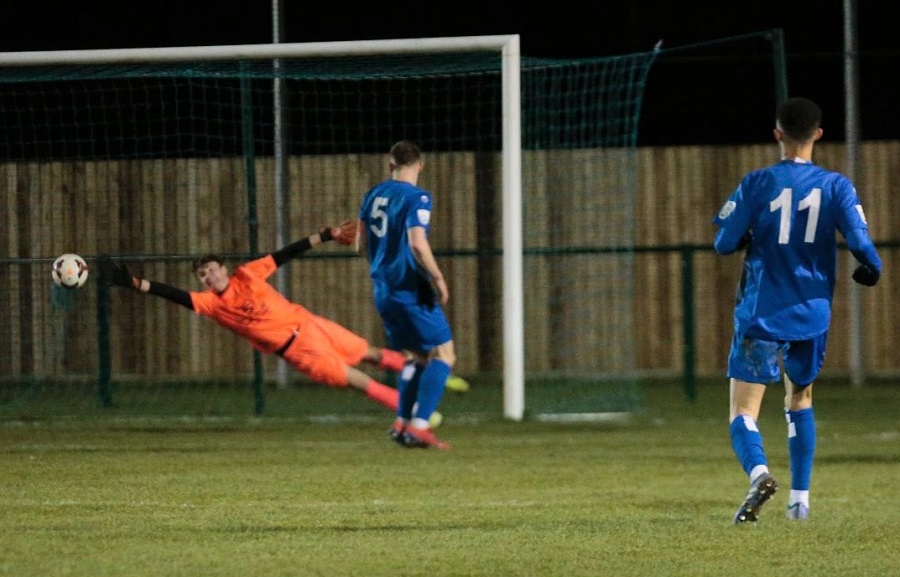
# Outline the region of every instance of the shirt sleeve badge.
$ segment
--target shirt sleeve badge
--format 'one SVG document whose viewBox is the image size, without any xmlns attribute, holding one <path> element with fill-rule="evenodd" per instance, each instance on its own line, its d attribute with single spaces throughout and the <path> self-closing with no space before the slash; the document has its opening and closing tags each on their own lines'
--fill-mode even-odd
<svg viewBox="0 0 900 577">
<path fill-rule="evenodd" d="M 727 200 L 720 210 L 717 217 L 721 220 L 725 220 L 733 213 L 736 208 L 736 202 L 732 200 Z"/>
</svg>

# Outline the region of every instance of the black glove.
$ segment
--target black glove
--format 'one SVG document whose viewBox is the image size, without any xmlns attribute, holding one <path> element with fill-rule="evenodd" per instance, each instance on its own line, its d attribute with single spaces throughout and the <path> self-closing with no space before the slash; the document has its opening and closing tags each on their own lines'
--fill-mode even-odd
<svg viewBox="0 0 900 577">
<path fill-rule="evenodd" d="M 112 285 L 130 288 L 135 288 L 135 277 L 130 271 L 127 266 L 118 264 L 112 261 L 112 259 L 106 256 L 102 256 L 98 258 L 99 271 L 101 279 L 105 282 Z"/>
<path fill-rule="evenodd" d="M 876 285 L 880 277 L 880 272 L 875 269 L 875 268 L 865 264 L 861 264 L 852 272 L 852 279 L 856 282 L 862 285 L 871 287 Z"/>
<path fill-rule="evenodd" d="M 331 231 L 331 227 L 325 226 L 327 227 L 322 227 L 319 231 L 321 241 L 324 243 L 333 240 L 333 237 Z"/>
</svg>

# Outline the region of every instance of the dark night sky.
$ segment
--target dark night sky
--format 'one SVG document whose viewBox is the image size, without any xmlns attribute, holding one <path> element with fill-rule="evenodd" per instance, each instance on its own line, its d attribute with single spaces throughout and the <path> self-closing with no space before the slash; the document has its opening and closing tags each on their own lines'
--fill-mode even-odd
<svg viewBox="0 0 900 577">
<path fill-rule="evenodd" d="M 649 75 L 639 139 L 640 145 L 770 142 L 775 93 L 765 43 L 718 44 L 725 38 L 782 29 L 785 41 L 789 93 L 817 99 L 825 110 L 825 141 L 844 138 L 844 6 L 839 1 L 750 2 L 634 0 L 617 2 L 572 2 L 540 3 L 528 9 L 511 2 L 375 4 L 351 9 L 348 3 L 305 3 L 283 0 L 284 42 L 312 42 L 420 37 L 519 34 L 523 56 L 557 58 L 605 56 L 649 50 L 661 39 L 664 51 Z M 178 2 L 38 1 L 5 3 L 0 21 L 0 52 L 13 51 L 181 46 L 271 43 L 272 39 L 272 2 L 184 0 Z M 895 105 L 900 96 L 895 78 L 900 67 L 900 34 L 896 34 L 890 2 L 859 2 L 856 23 L 859 58 L 861 133 L 862 139 L 900 139 L 900 116 Z"/>
</svg>

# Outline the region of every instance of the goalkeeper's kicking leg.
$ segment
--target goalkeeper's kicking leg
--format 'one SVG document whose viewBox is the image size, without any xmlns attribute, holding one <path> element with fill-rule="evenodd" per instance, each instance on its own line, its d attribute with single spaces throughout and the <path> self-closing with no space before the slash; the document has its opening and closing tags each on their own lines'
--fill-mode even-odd
<svg viewBox="0 0 900 577">
<path fill-rule="evenodd" d="M 376 363 L 383 368 L 396 371 L 404 365 L 405 357 L 402 353 L 388 350 L 382 351 L 369 345 L 367 340 L 339 324 L 321 316 L 313 315 L 296 337 L 281 355 L 293 368 L 320 383 L 335 387 L 353 387 L 362 391 L 371 399 L 394 411 L 399 404 L 397 390 L 379 382 L 355 367 L 365 360 Z"/>
</svg>

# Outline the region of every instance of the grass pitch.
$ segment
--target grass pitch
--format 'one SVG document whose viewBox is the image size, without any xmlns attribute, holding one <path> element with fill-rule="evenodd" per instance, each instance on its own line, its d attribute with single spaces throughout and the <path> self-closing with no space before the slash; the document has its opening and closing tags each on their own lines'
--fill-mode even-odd
<svg viewBox="0 0 900 577">
<path fill-rule="evenodd" d="M 439 434 L 453 445 L 451 452 L 401 449 L 386 438 L 390 414 L 360 415 L 353 419 L 261 417 L 227 418 L 6 419 L 0 422 L 0 575 L 9 577 L 334 576 L 644 577 L 741 575 L 746 577 L 799 574 L 829 577 L 896 575 L 900 563 L 896 519 L 900 504 L 900 436 L 895 412 L 900 403 L 900 383 L 872 383 L 858 389 L 841 383 L 816 384 L 816 411 L 819 437 L 809 522 L 788 522 L 783 516 L 789 485 L 781 386 L 769 390 L 760 421 L 773 472 L 783 484 L 755 526 L 733 526 L 731 519 L 748 485 L 732 453 L 727 433 L 727 382 L 720 380 L 699 385 L 696 401 L 687 401 L 679 383 L 647 384 L 644 410 L 621 422 L 567 424 L 471 417 L 465 407 L 496 401 L 495 387 L 475 384 L 465 398 L 448 395 L 442 407 L 446 421 Z M 346 402 L 347 392 L 312 387 L 308 404 Z"/>
</svg>

